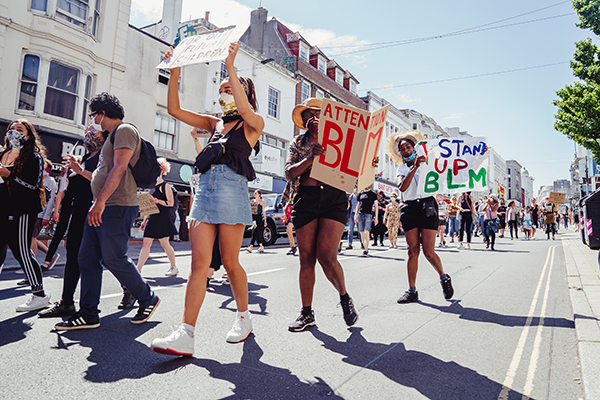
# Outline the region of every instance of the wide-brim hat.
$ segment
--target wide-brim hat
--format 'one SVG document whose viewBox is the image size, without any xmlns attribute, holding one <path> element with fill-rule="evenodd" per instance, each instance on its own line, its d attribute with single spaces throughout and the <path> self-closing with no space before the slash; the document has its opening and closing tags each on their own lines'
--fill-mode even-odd
<svg viewBox="0 0 600 400">
<path fill-rule="evenodd" d="M 427 142 L 427 137 L 422 132 L 415 130 L 405 132 L 397 132 L 392 134 L 387 138 L 386 145 L 386 151 L 389 157 L 397 164 L 401 164 L 405 163 L 399 150 L 399 145 L 402 140 L 407 139 L 414 143 L 414 146 L 422 142 Z"/>
<path fill-rule="evenodd" d="M 301 129 L 305 129 L 301 115 L 304 110 L 308 109 L 317 110 L 321 110 L 322 100 L 315 98 L 308 98 L 301 103 L 303 104 L 296 105 L 293 110 L 292 115 L 293 122 Z"/>
</svg>

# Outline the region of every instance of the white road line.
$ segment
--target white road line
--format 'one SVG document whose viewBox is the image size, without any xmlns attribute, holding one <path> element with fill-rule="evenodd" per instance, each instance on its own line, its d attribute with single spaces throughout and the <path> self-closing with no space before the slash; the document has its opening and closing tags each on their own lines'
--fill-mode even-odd
<svg viewBox="0 0 600 400">
<path fill-rule="evenodd" d="M 545 315 L 549 293 L 551 272 L 554 261 L 556 247 L 552 247 L 552 254 L 548 274 L 544 296 L 540 313 L 540 317 L 530 361 L 526 381 L 523 392 L 523 400 L 528 399 L 533 389 L 533 382 L 537 368 L 537 365 L 540 351 L 541 339 Z"/>
<path fill-rule="evenodd" d="M 254 272 L 252 273 L 247 273 L 247 276 L 253 276 L 267 273 L 274 272 L 286 269 L 287 268 L 277 268 L 275 269 L 267 270 Z"/>
<path fill-rule="evenodd" d="M 529 331 L 534 312 L 537 305 L 538 298 L 546 271 L 549 264 L 551 251 L 557 246 L 551 246 L 548 250 L 546 260 L 535 291 L 527 318 L 521 334 L 507 373 L 504 380 L 502 389 L 498 397 L 498 400 L 507 400 L 510 391 L 511 391 L 518 368 L 523 355 L 523 352 Z"/>
</svg>

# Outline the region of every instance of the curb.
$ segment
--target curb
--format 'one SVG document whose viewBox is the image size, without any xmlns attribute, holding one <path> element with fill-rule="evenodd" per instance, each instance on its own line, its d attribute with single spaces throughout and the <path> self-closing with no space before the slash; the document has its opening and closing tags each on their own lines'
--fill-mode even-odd
<svg viewBox="0 0 600 400">
<path fill-rule="evenodd" d="M 562 236 L 562 243 L 566 266 L 569 292 L 573 310 L 582 379 L 586 399 L 600 399 L 600 351 L 600 272 L 596 258 L 596 252 L 591 250 L 582 243 L 579 234 L 575 232 Z"/>
</svg>

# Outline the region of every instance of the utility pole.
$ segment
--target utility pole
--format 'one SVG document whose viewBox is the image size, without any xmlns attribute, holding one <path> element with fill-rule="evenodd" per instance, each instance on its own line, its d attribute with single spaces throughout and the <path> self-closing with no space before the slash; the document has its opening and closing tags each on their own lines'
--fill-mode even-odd
<svg viewBox="0 0 600 400">
<path fill-rule="evenodd" d="M 586 153 L 585 160 L 586 166 L 585 170 L 586 174 L 586 195 L 590 194 L 589 193 L 590 186 L 588 168 L 588 157 Z"/>
</svg>

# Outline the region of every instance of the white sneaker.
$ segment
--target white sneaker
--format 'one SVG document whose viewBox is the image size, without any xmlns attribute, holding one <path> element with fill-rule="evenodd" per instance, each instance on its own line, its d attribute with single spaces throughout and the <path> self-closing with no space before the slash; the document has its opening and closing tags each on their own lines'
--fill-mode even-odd
<svg viewBox="0 0 600 400">
<path fill-rule="evenodd" d="M 460 243 L 457 247 L 457 249 L 463 249 L 464 247 L 462 243 Z"/>
<path fill-rule="evenodd" d="M 259 246 L 258 253 L 262 253 L 260 254 L 264 253 L 264 248 L 261 244 L 261 246 Z"/>
<path fill-rule="evenodd" d="M 467 249 L 470 250 L 471 250 L 471 245 L 469 244 L 467 244 Z"/>
<path fill-rule="evenodd" d="M 175 266 L 170 266 L 170 268 L 165 274 L 165 276 L 174 276 L 178 275 L 179 271 L 177 267 Z"/>
<path fill-rule="evenodd" d="M 194 349 L 194 338 L 189 335 L 181 326 L 179 329 L 167 337 L 163 338 L 154 339 L 151 344 L 151 349 L 158 353 L 179 356 L 192 356 Z"/>
<path fill-rule="evenodd" d="M 233 326 L 226 336 L 226 341 L 230 343 L 237 343 L 246 340 L 253 331 L 251 318 L 246 318 L 238 313 L 236 320 Z"/>
<path fill-rule="evenodd" d="M 50 306 L 50 295 L 47 295 L 44 297 L 37 296 L 32 294 L 25 304 L 20 305 L 16 309 L 17 312 L 28 312 L 42 309 L 46 308 Z"/>
<path fill-rule="evenodd" d="M 245 249 L 248 253 L 252 253 L 252 248 L 250 247 L 246 247 Z"/>
</svg>

